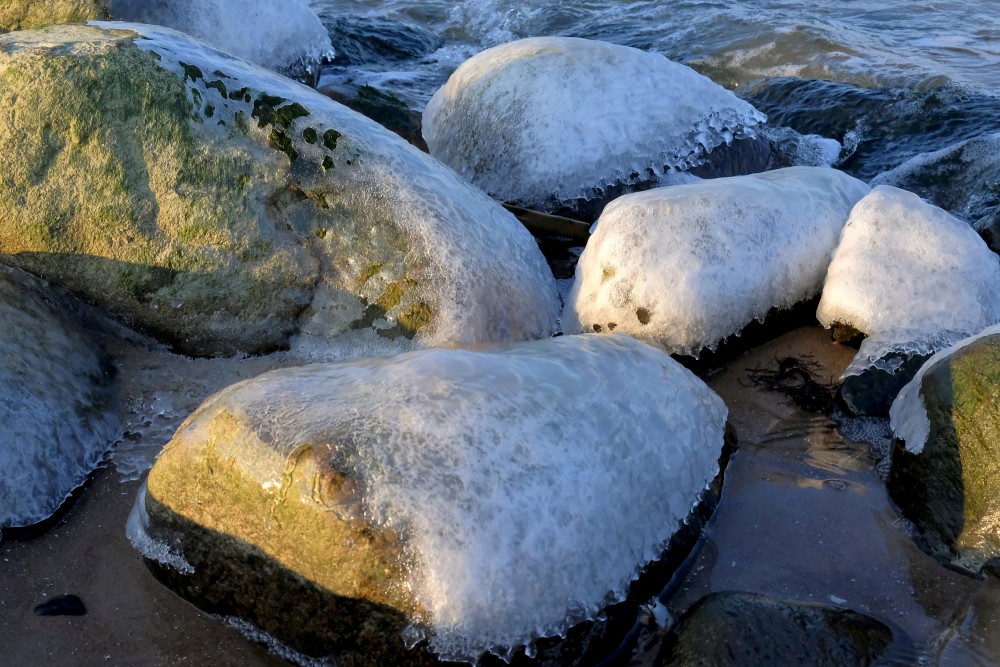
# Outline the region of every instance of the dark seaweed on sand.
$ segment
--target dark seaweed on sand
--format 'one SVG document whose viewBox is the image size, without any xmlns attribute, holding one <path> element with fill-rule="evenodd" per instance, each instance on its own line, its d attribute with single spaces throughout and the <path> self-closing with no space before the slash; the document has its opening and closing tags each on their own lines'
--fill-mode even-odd
<svg viewBox="0 0 1000 667">
<path fill-rule="evenodd" d="M 781 358 L 775 357 L 778 369 L 755 367 L 746 371 L 751 384 L 743 386 L 754 386 L 769 391 L 781 393 L 791 399 L 795 406 L 808 412 L 828 414 L 833 410 L 835 387 L 832 383 L 822 383 L 817 381 L 815 372 L 821 366 L 807 357 L 799 358 L 789 356 Z"/>
</svg>

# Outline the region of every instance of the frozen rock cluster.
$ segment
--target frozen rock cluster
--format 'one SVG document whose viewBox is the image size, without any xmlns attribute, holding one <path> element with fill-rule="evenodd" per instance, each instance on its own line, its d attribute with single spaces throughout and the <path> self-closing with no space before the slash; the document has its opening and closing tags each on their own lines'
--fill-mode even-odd
<svg viewBox="0 0 1000 667">
<path fill-rule="evenodd" d="M 659 344 L 672 353 L 696 355 L 704 348 L 714 349 L 724 338 L 740 332 L 751 320 L 764 318 L 772 308 L 785 309 L 820 292 L 826 270 L 852 206 L 869 192 L 867 185 L 836 170 L 818 167 L 795 167 L 747 176 L 709 180 L 625 195 L 606 207 L 578 263 L 576 278 L 563 314 L 564 328 L 570 332 L 624 332 Z"/>
</svg>

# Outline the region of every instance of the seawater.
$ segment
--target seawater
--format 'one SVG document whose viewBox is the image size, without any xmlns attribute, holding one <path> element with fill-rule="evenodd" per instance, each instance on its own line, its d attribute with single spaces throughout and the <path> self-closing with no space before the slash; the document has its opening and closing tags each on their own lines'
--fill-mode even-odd
<svg viewBox="0 0 1000 667">
<path fill-rule="evenodd" d="M 689 66 L 740 95 L 769 115 L 771 124 L 836 139 L 844 145 L 838 167 L 866 181 L 920 153 L 942 149 L 962 140 L 1000 129 L 1000 2 L 947 2 L 915 3 L 899 0 L 820 3 L 787 0 L 727 2 L 672 2 L 604 0 L 558 3 L 539 0 L 465 0 L 458 2 L 403 0 L 313 0 L 313 6 L 328 25 L 340 23 L 359 40 L 370 36 L 389 42 L 369 58 L 327 66 L 320 85 L 371 85 L 394 94 L 419 111 L 461 62 L 487 47 L 528 36 L 555 35 L 591 38 L 657 52 Z M 418 30 L 433 42 L 418 49 L 407 29 Z"/>
<path fill-rule="evenodd" d="M 383 84 L 407 91 L 415 100 L 426 101 L 451 70 L 475 52 L 500 43 L 529 36 L 556 35 L 592 38 L 654 51 L 695 68 L 726 87 L 736 88 L 762 77 L 788 76 L 826 79 L 866 87 L 931 88 L 954 83 L 982 92 L 1000 91 L 1000 3 L 953 1 L 922 3 L 898 0 L 821 3 L 788 0 L 721 2 L 680 2 L 600 0 L 568 2 L 492 0 L 313 0 L 314 9 L 325 19 L 346 15 L 378 18 L 419 26 L 442 37 L 438 50 L 392 71 L 377 63 L 357 71 L 381 72 Z"/>
</svg>

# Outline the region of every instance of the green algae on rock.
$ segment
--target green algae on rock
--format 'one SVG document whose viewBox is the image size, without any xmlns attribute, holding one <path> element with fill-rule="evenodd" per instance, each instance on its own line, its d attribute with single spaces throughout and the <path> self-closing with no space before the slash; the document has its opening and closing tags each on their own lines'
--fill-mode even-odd
<svg viewBox="0 0 1000 667">
<path fill-rule="evenodd" d="M 302 330 L 326 339 L 365 324 L 389 337 L 402 335 L 429 344 L 469 344 L 539 337 L 554 332 L 557 303 L 552 277 L 531 237 L 503 209 L 446 169 L 372 122 L 311 90 L 163 28 L 108 22 L 97 26 L 61 26 L 0 36 L 0 103 L 9 111 L 0 117 L 0 139 L 11 148 L 0 155 L 0 254 L 5 261 L 68 287 L 129 322 L 195 354 L 255 353 L 287 345 L 289 336 Z M 392 303 L 374 318 L 366 317 L 368 306 Z"/>
<path fill-rule="evenodd" d="M 98 465 L 119 431 L 112 367 L 106 355 L 86 331 L 58 308 L 62 298 L 47 285 L 23 272 L 0 266 L 0 471 L 0 528 L 31 525 L 49 518 Z"/>
<path fill-rule="evenodd" d="M 105 0 L 6 0 L 0 7 L 0 33 L 19 30 L 27 30 L 55 24 L 74 23 L 81 23 L 92 20 L 111 19 Z"/>
<path fill-rule="evenodd" d="M 645 565 L 656 560 L 719 470 L 726 420 L 725 406 L 702 382 L 662 352 L 625 336 L 568 336 L 481 351 L 423 350 L 386 359 L 320 364 L 271 372 L 216 393 L 181 427 L 153 467 L 130 520 L 129 536 L 172 588 L 217 613 L 239 616 L 312 656 L 367 650 L 351 643 L 372 610 L 383 635 L 376 652 L 390 651 L 403 629 L 414 644 L 422 637 L 441 660 L 474 661 L 487 652 L 509 657 L 523 645 L 530 656 L 537 638 L 563 636 L 573 626 L 593 620 L 606 605 L 622 601 Z M 253 585 L 272 590 L 270 575 L 252 584 L 238 572 L 249 563 L 265 563 L 267 571 L 298 582 L 291 590 L 317 589 L 319 597 L 253 595 Z M 283 610 L 294 609 L 294 617 L 326 618 L 304 637 Z M 337 605 L 356 605 L 359 615 L 326 614 Z"/>
<path fill-rule="evenodd" d="M 915 524 L 921 546 L 938 559 L 977 574 L 989 560 L 1000 557 L 1000 388 L 1000 331 L 992 327 L 979 336 L 963 341 L 931 358 L 898 397 L 892 408 L 892 426 L 896 436 L 888 485 L 890 493 L 904 515 Z"/>
</svg>

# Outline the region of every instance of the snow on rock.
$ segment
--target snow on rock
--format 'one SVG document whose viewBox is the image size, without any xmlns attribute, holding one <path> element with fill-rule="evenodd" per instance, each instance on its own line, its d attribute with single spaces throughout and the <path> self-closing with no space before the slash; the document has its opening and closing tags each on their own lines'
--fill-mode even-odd
<svg viewBox="0 0 1000 667">
<path fill-rule="evenodd" d="M 793 167 L 759 174 L 692 183 L 623 196 L 607 206 L 578 263 L 575 282 L 566 302 L 563 319 L 566 332 L 623 332 L 664 345 L 670 353 L 696 354 L 706 347 L 711 348 L 755 319 L 763 319 L 771 308 L 787 308 L 818 293 L 841 230 L 853 205 L 868 192 L 868 185 L 836 170 L 818 167 Z"/>
<path fill-rule="evenodd" d="M 57 300 L 44 283 L 19 271 L 0 267 L 0 528 L 31 525 L 48 518 L 97 466 L 119 432 L 109 375 L 110 363 L 87 333 L 53 307 Z"/>
<path fill-rule="evenodd" d="M 752 136 L 765 117 L 743 100 L 701 75 L 658 54 L 592 40 L 561 37 L 536 37 L 489 48 L 461 65 L 425 106 L 422 131 L 432 154 L 496 198 L 532 208 L 551 208 L 563 202 L 598 196 L 609 185 L 654 180 L 666 172 L 684 170 L 700 164 L 714 147 Z"/>
<path fill-rule="evenodd" d="M 909 453 L 918 454 L 922 452 L 932 428 L 921 393 L 924 376 L 939 364 L 950 359 L 953 354 L 986 337 L 1000 335 L 1000 325 L 994 325 L 936 352 L 925 361 L 911 381 L 902 389 L 890 408 L 890 425 L 895 436 L 904 442 Z"/>
<path fill-rule="evenodd" d="M 987 239 L 994 250 L 1000 249 L 1000 189 L 997 185 L 1000 180 L 1000 133 L 989 133 L 960 142 L 941 150 L 917 155 L 891 170 L 880 174 L 871 181 L 871 185 L 890 185 L 913 192 L 930 202 L 971 223 L 976 230 Z"/>
<path fill-rule="evenodd" d="M 844 376 L 856 375 L 871 367 L 881 368 L 880 360 L 930 354 L 999 321 L 1000 317 L 1000 260 L 968 224 L 921 200 L 917 195 L 889 186 L 878 186 L 853 209 L 828 272 L 816 317 L 827 328 L 837 323 L 848 325 L 868 336 Z"/>
<path fill-rule="evenodd" d="M 332 59 L 334 52 L 328 32 L 317 15 L 305 0 L 114 0 L 104 0 L 112 17 L 117 20 L 165 26 L 180 31 L 270 70 L 315 83 L 319 75 L 319 66 L 324 59 Z"/>
<path fill-rule="evenodd" d="M 371 567 L 364 560 L 382 556 L 368 544 L 401 544 L 406 556 L 400 573 L 382 577 L 366 598 L 403 611 L 428 634 L 432 649 L 443 658 L 474 661 L 487 649 L 502 654 L 539 637 L 559 634 L 622 598 L 644 564 L 656 558 L 718 471 L 727 414 L 724 404 L 703 382 L 659 350 L 625 336 L 566 336 L 482 351 L 422 350 L 387 359 L 320 364 L 274 371 L 226 389 L 207 401 L 179 430 L 150 472 L 146 501 L 154 525 L 165 508 L 218 534 L 236 535 L 301 573 L 333 568 L 330 580 L 317 581 L 327 590 L 350 596 Z M 334 526 L 350 526 L 357 546 L 345 550 Z M 306 534 L 281 535 L 288 525 L 311 526 Z M 246 489 L 256 489 L 263 517 L 246 509 L 257 502 Z M 220 501 L 210 494 L 227 493 L 230 484 L 242 491 Z M 300 550 L 268 540 L 303 541 Z M 303 563 L 311 552 L 318 554 L 316 568 Z M 186 552 L 183 538 L 171 542 Z"/>
</svg>

